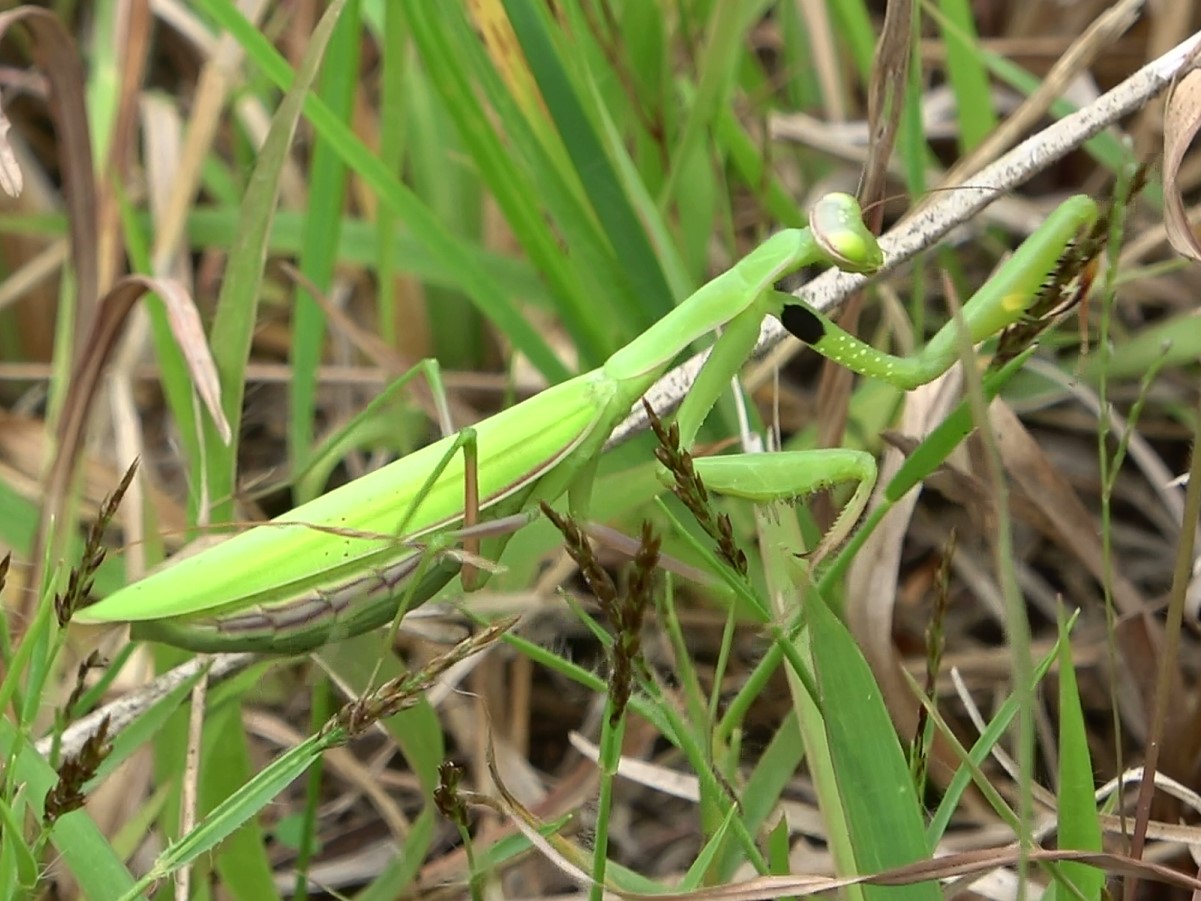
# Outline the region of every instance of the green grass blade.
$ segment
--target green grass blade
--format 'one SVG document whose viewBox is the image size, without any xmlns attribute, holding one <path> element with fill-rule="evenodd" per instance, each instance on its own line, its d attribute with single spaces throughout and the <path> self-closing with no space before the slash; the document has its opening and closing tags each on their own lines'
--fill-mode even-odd
<svg viewBox="0 0 1201 901">
<path fill-rule="evenodd" d="M 623 320 L 645 327 L 659 318 L 670 308 L 673 295 L 654 248 L 647 239 L 645 228 L 633 207 L 594 123 L 594 117 L 584 104 L 586 93 L 577 88 L 575 75 L 566 64 L 552 37 L 548 11 L 543 6 L 518 0 L 506 0 L 505 7 L 554 124 L 587 194 L 591 207 L 622 266 L 624 281 L 630 288 L 617 294 L 625 302 L 622 307 Z"/>
<path fill-rule="evenodd" d="M 835 24 L 834 33 L 845 42 L 860 78 L 865 84 L 869 81 L 872 68 L 876 41 L 871 15 L 864 0 L 842 0 L 827 4 Z"/>
<path fill-rule="evenodd" d="M 762 752 L 741 793 L 742 816 L 752 834 L 758 834 L 776 808 L 778 799 L 782 797 L 787 786 L 793 779 L 804 757 L 804 746 L 799 729 L 797 710 L 795 706 L 779 724 L 766 749 Z M 731 881 L 743 862 L 736 847 L 728 846 L 722 859 L 714 868 L 720 881 Z"/>
<path fill-rule="evenodd" d="M 820 663 L 813 645 L 820 639 L 811 626 L 792 639 L 782 634 L 775 642 L 789 662 L 785 670 L 796 728 L 825 828 L 827 841 L 836 872 L 844 876 L 872 872 L 860 856 L 870 857 L 870 853 L 861 850 L 858 842 L 871 836 L 857 835 L 849 815 L 847 794 L 859 791 L 859 785 L 845 783 L 834 759 L 840 749 L 834 746 L 827 720 L 831 708 L 824 705 L 814 676 Z M 798 604 L 804 607 L 822 604 L 813 592 L 796 588 L 805 582 L 807 575 L 799 572 L 795 560 L 787 549 L 802 549 L 806 547 L 797 518 L 781 502 L 769 510 L 757 511 L 759 543 L 765 550 L 762 561 L 772 613 L 775 622 L 786 622 L 794 618 Z M 867 892 L 860 886 L 851 886 L 847 892 L 848 901 L 862 901 Z"/>
<path fill-rule="evenodd" d="M 38 503 L 13 488 L 7 481 L 0 479 L 0 541 L 15 553 L 26 557 L 32 552 L 39 507 Z M 96 576 L 95 589 L 97 594 L 106 594 L 126 583 L 120 558 L 111 556 L 102 562 Z M 65 549 L 69 559 L 78 559 L 82 548 L 82 541 L 75 536 Z"/>
<path fill-rule="evenodd" d="M 395 273 L 398 261 L 403 261 L 403 271 L 422 281 L 442 288 L 457 288 L 462 277 L 442 258 L 426 254 L 422 242 L 407 230 L 398 228 L 385 245 L 379 247 L 376 226 L 361 219 L 344 217 L 340 226 L 336 247 L 337 265 L 372 267 L 382 282 L 387 271 L 379 265 L 379 257 L 386 256 L 390 262 L 388 271 Z M 464 242 L 463 247 L 477 262 L 487 279 L 501 290 L 544 308 L 550 308 L 550 296 L 528 262 L 497 253 L 476 242 Z M 232 242 L 236 226 L 237 211 L 224 207 L 199 207 L 189 215 L 188 236 L 191 246 L 200 249 L 229 247 Z M 272 222 L 268 240 L 269 253 L 289 255 L 298 254 L 302 246 L 306 215 L 301 212 L 280 210 Z M 381 208 L 381 216 L 389 209 Z"/>
<path fill-rule="evenodd" d="M 4 798 L 0 798 L 0 873 L 0 890 L 5 898 L 17 898 L 33 892 L 38 883 L 40 867 L 34 854 L 24 838 L 23 812 L 25 808 L 25 791 L 19 786 L 11 796 L 11 805 Z"/>
<path fill-rule="evenodd" d="M 947 73 L 956 101 L 959 151 L 964 155 L 975 147 L 997 126 L 997 116 L 992 100 L 993 94 L 988 73 L 982 62 L 982 56 L 972 10 L 968 0 L 939 0 L 939 5 L 945 17 L 941 22 L 944 26 L 952 25 L 958 30 L 957 39 L 946 39 Z"/>
<path fill-rule="evenodd" d="M 220 803 L 193 830 L 162 852 L 149 872 L 137 883 L 140 890 L 186 866 L 211 850 L 241 827 L 271 802 L 289 785 L 303 774 L 316 758 L 339 740 L 340 736 L 331 733 L 311 736 L 278 758 L 240 787 L 238 791 Z"/>
<path fill-rule="evenodd" d="M 327 139 L 347 163 L 409 227 L 430 255 L 441 259 L 447 271 L 458 273 L 458 282 L 480 308 L 551 382 L 567 379 L 569 372 L 535 328 L 527 322 L 512 302 L 487 278 L 466 246 L 443 227 L 432 214 L 361 141 L 340 122 L 317 97 L 308 97 L 304 105 L 305 114 L 317 132 Z M 198 5 L 240 42 L 250 57 L 276 85 L 286 89 L 292 84 L 293 73 L 283 58 L 259 32 L 254 29 L 228 0 L 198 0 Z"/>
<path fill-rule="evenodd" d="M 782 227 L 804 227 L 808 224 L 805 212 L 798 205 L 795 198 L 782 182 L 764 157 L 761 147 L 757 145 L 732 109 L 725 107 L 718 109 L 714 125 L 714 136 L 742 181 L 749 189 L 757 190 L 771 219 Z"/>
<path fill-rule="evenodd" d="M 670 155 L 672 162 L 661 198 L 662 207 L 669 208 L 677 199 L 677 194 L 689 188 L 684 176 L 694 164 L 697 156 L 704 153 L 704 141 L 722 109 L 728 108 L 737 66 L 742 62 L 742 39 L 749 25 L 758 19 L 768 4 L 760 1 L 747 3 L 718 3 L 713 6 L 702 49 L 696 65 L 699 78 L 682 128 Z"/>
<path fill-rule="evenodd" d="M 195 206 L 188 214 L 187 235 L 189 246 L 195 249 L 227 249 L 233 241 L 238 217 L 235 198 L 217 198 L 221 202 Z M 468 246 L 475 257 L 483 258 L 490 278 L 501 281 L 514 293 L 531 294 L 543 305 L 549 303 L 544 291 L 538 296 L 538 283 L 528 263 L 476 244 Z M 404 271 L 449 288 L 457 283 L 460 277 L 440 259 L 421 259 L 421 244 L 406 231 L 400 230 L 385 247 L 388 254 L 405 261 Z M 377 263 L 377 252 L 364 245 L 375 234 L 375 224 L 363 219 L 344 214 L 336 244 L 338 264 L 371 267 Z M 66 217 L 61 214 L 34 215 L 0 215 L 0 234 L 44 238 L 64 238 L 67 233 Z M 302 211 L 278 210 L 269 230 L 269 251 L 274 254 L 298 255 L 302 246 L 308 213 Z M 146 258 L 147 235 L 154 226 L 152 218 L 145 212 L 131 208 L 131 221 L 137 228 L 129 238 L 138 263 Z"/>
<path fill-rule="evenodd" d="M 926 842 L 921 808 L 900 743 L 871 672 L 852 636 L 818 596 L 812 596 L 805 612 L 812 638 L 811 647 L 834 768 L 837 776 L 856 860 L 862 873 L 874 873 L 930 858 L 931 848 Z M 936 900 L 942 896 L 937 882 L 926 882 L 890 888 L 864 886 L 864 895 L 869 898 L 907 898 Z"/>
<path fill-rule="evenodd" d="M 425 67 L 409 52 L 404 91 L 406 103 L 406 162 L 416 192 L 436 216 L 457 234 L 481 242 L 484 229 L 484 199 L 490 194 L 476 167 L 457 162 L 470 159 L 470 150 L 461 138 L 454 118 Z M 450 369 L 474 369 L 486 363 L 486 343 L 482 317 L 456 285 L 450 288 L 425 286 L 425 300 L 434 353 L 442 365 Z"/>
<path fill-rule="evenodd" d="M 391 901 L 404 895 L 418 877 L 423 861 L 417 850 L 430 847 L 437 836 L 434 831 L 444 823 L 433 808 L 427 808 L 412 822 L 407 841 L 402 853 L 396 855 L 370 885 L 356 893 L 354 901 Z"/>
<path fill-rule="evenodd" d="M 294 83 L 280 103 L 255 164 L 241 209 L 237 242 L 231 250 L 209 339 L 223 391 L 222 408 L 235 434 L 229 445 L 223 444 L 211 423 L 205 422 L 206 477 L 193 483 L 208 485 L 215 522 L 232 519 L 236 479 L 238 435 L 245 384 L 245 370 L 255 325 L 267 246 L 267 236 L 277 200 L 281 172 L 286 161 L 307 91 L 315 78 L 327 43 L 346 0 L 334 0 L 315 28 Z"/>
<path fill-rule="evenodd" d="M 920 19 L 915 16 L 910 36 L 911 48 L 899 125 L 898 148 L 901 156 L 906 186 L 912 197 L 922 197 L 927 190 L 926 171 L 932 155 L 926 139 L 922 118 L 924 83 L 919 50 Z M 912 296 L 911 303 L 916 312 L 914 319 L 919 329 L 924 321 L 923 312 L 925 308 L 923 292 L 917 291 Z"/>
<path fill-rule="evenodd" d="M 968 756 L 971 766 L 962 763 L 946 787 L 943 796 L 926 829 L 927 839 L 933 848 L 941 842 L 962 797 L 973 777 L 972 767 L 979 767 L 1008 730 L 1019 713 L 1019 701 L 1011 694 L 1004 701 L 995 715 L 971 747 Z M 1034 682 L 1039 683 L 1046 675 L 1057 658 L 1058 642 L 1056 647 L 1035 665 Z"/>
<path fill-rule="evenodd" d="M 597 293 L 595 279 L 598 273 L 612 273 L 610 280 L 619 289 L 621 267 L 596 222 L 562 148 L 540 112 L 537 93 L 523 93 L 525 71 L 520 60 L 490 61 L 460 10 L 437 8 L 417 0 L 405 4 L 412 33 L 428 72 L 486 184 L 490 188 L 514 235 L 552 287 L 564 325 L 575 340 L 583 361 L 591 365 L 599 364 L 617 345 L 613 325 L 617 318 L 610 289 Z M 506 64 L 507 81 L 496 69 Z"/>
<path fill-rule="evenodd" d="M 1095 795 L 1094 777 L 1087 730 L 1071 650 L 1070 633 L 1061 609 L 1059 625 L 1058 666 L 1059 686 L 1059 756 L 1057 800 L 1058 804 L 1057 848 L 1089 851 L 1102 851 L 1102 835 Z M 1105 873 L 1099 869 L 1076 862 L 1062 862 L 1059 866 L 1060 874 L 1087 899 L 1102 899 L 1105 883 Z M 1057 881 L 1050 886 L 1047 901 L 1062 901 L 1075 896 Z"/>
<path fill-rule="evenodd" d="M 335 269 L 338 234 L 342 221 L 348 167 L 326 138 L 319 134 L 313 146 L 304 244 L 299 262 L 300 271 L 319 291 L 328 292 Z M 317 374 L 325 342 L 325 316 L 315 298 L 302 286 L 298 286 L 293 309 L 291 359 L 293 376 L 290 382 L 289 450 L 292 471 L 303 470 L 311 456 L 316 405 Z M 350 128 L 359 73 L 361 37 L 358 0 L 350 0 L 332 33 L 321 74 L 319 92 L 333 115 Z M 312 498 L 301 496 L 296 501 L 302 502 Z"/>
<path fill-rule="evenodd" d="M 390 171 L 400 171 L 406 135 L 404 111 L 407 93 L 408 55 L 406 51 L 408 36 L 401 11 L 396 4 L 385 4 L 380 13 L 384 21 L 379 26 L 381 49 L 381 104 L 380 159 Z M 378 278 L 378 294 L 376 302 L 376 313 L 380 336 L 391 346 L 397 346 L 399 335 L 395 272 L 399 268 L 394 261 L 392 248 L 401 224 L 395 211 L 386 205 L 380 208 L 377 219 L 374 248 Z"/>
</svg>

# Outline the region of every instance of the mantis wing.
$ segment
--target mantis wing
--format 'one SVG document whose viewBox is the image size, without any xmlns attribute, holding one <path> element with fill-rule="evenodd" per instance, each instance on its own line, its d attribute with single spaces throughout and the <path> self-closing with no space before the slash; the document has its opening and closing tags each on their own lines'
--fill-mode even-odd
<svg viewBox="0 0 1201 901">
<path fill-rule="evenodd" d="M 199 554 L 157 572 L 76 613 L 75 621 L 94 623 L 233 614 L 295 603 L 306 595 L 325 596 L 373 574 L 402 576 L 425 543 L 463 523 L 465 465 L 462 453 L 452 452 L 458 436 L 450 436 Z M 611 383 L 595 372 L 553 387 L 481 423 L 476 430 L 480 510 L 500 507 L 506 499 L 535 490 L 562 493 L 582 463 L 574 452 L 595 433 L 612 394 Z M 442 585 L 453 576 L 453 570 L 442 577 Z"/>
</svg>

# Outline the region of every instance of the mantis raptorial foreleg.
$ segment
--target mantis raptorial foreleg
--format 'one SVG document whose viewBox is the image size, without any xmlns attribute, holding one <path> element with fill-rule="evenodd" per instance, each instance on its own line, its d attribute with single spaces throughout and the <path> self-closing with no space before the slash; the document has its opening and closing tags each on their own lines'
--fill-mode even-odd
<svg viewBox="0 0 1201 901">
<path fill-rule="evenodd" d="M 474 442 L 452 435 L 297 508 L 278 520 L 253 529 L 119 591 L 75 615 L 84 622 L 134 621 L 134 632 L 185 647 L 212 650 L 298 651 L 313 648 L 337 635 L 354 635 L 391 618 L 399 605 L 416 606 L 439 592 L 462 566 L 451 545 L 474 542 L 496 519 L 523 514 L 566 494 L 576 514 L 586 514 L 596 463 L 610 433 L 668 366 L 696 340 L 720 328 L 721 335 L 676 418 L 686 448 L 748 354 L 765 316 L 775 315 L 818 352 L 858 372 L 907 387 L 934 379 L 957 359 L 954 325 L 948 324 L 921 353 L 904 359 L 887 355 L 842 332 L 820 313 L 773 289 L 779 278 L 821 260 L 852 271 L 873 272 L 884 262 L 878 246 L 861 221 L 858 205 L 848 195 L 828 195 L 813 209 L 810 228 L 788 230 L 775 235 L 593 371 L 553 387 L 474 426 Z M 875 478 L 875 461 L 866 453 L 847 450 L 698 459 L 700 473 L 712 490 L 762 500 L 795 497 L 838 482 L 857 486 L 840 519 L 817 551 L 823 552 L 844 537 L 865 504 Z M 1078 196 L 1061 207 L 962 312 L 973 341 L 980 341 L 1020 319 L 1067 243 L 1096 214 L 1092 200 Z M 236 632 L 213 625 L 231 622 L 252 627 Z M 464 493 L 470 470 L 477 481 L 469 499 Z M 470 466 L 461 450 L 473 447 L 478 461 Z M 503 551 L 503 534 L 487 554 Z"/>
<path fill-rule="evenodd" d="M 1035 233 L 1018 248 L 1002 268 L 963 306 L 962 317 L 973 344 L 997 334 L 1021 319 L 1035 299 L 1048 276 L 1055 268 L 1065 248 L 1097 215 L 1096 203 L 1088 196 L 1079 195 L 1070 198 L 1054 210 Z M 898 357 L 875 350 L 844 331 L 823 314 L 784 295 L 781 322 L 789 332 L 831 359 L 860 374 L 882 379 L 900 387 L 910 389 L 931 381 L 946 371 L 959 357 L 956 324 L 951 320 L 928 341 L 921 351 L 909 357 Z"/>
</svg>

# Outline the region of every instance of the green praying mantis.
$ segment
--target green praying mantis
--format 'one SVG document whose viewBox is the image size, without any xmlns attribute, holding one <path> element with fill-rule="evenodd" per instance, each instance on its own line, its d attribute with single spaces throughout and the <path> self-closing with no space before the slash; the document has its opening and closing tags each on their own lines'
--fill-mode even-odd
<svg viewBox="0 0 1201 901">
<path fill-rule="evenodd" d="M 779 279 L 807 265 L 825 261 L 847 271 L 874 273 L 884 260 L 853 196 L 834 193 L 821 198 L 810 213 L 810 227 L 777 233 L 591 372 L 580 375 L 235 537 L 136 582 L 75 613 L 74 621 L 90 623 L 132 622 L 132 635 L 193 650 L 300 653 L 383 625 L 437 594 L 460 572 L 466 588 L 479 577 L 470 559 L 498 560 L 511 531 L 540 505 L 566 496 L 575 515 L 585 518 L 599 456 L 610 433 L 681 353 L 711 331 L 721 333 L 677 416 L 682 447 L 689 448 L 711 409 L 750 353 L 765 315 L 778 316 L 788 330 L 828 358 L 858 373 L 909 389 L 936 379 L 958 359 L 957 325 L 949 321 L 918 354 L 897 358 L 846 333 L 818 311 L 773 287 Z M 839 483 L 854 486 L 839 516 L 812 554 L 816 559 L 847 537 L 869 499 L 877 471 L 872 455 L 849 448 L 698 458 L 697 472 L 713 492 L 763 502 L 798 497 Z M 1096 204 L 1078 195 L 1061 204 L 988 283 L 964 305 L 961 319 L 975 344 L 1020 321 L 1068 244 L 1098 216 Z"/>
</svg>

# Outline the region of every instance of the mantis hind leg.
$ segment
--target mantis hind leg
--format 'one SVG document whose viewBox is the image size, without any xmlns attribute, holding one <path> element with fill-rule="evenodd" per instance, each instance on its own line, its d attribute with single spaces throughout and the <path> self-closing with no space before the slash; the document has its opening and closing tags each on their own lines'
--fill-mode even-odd
<svg viewBox="0 0 1201 901">
<path fill-rule="evenodd" d="M 708 489 L 718 494 L 746 499 L 758 503 L 795 500 L 836 485 L 850 484 L 855 487 L 839 514 L 810 556 L 812 562 L 817 563 L 848 537 L 865 509 L 876 481 L 877 469 L 874 458 L 866 452 L 848 449 L 815 449 L 764 454 L 719 456 L 694 459 L 695 468 Z"/>
<path fill-rule="evenodd" d="M 469 426 L 459 431 L 439 462 L 430 472 L 397 530 L 398 534 L 404 534 L 410 521 L 416 514 L 424 500 L 456 454 L 462 453 L 464 458 L 464 491 L 463 524 L 461 542 L 466 555 L 460 573 L 464 587 L 470 590 L 480 587 L 487 577 L 472 561 L 480 556 L 480 536 L 477 527 L 480 522 L 480 504 L 478 470 L 478 443 L 476 430 Z"/>
</svg>

